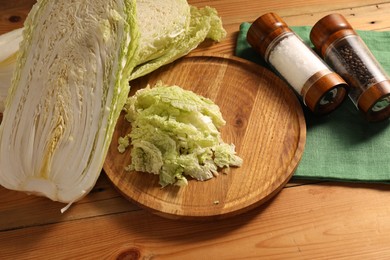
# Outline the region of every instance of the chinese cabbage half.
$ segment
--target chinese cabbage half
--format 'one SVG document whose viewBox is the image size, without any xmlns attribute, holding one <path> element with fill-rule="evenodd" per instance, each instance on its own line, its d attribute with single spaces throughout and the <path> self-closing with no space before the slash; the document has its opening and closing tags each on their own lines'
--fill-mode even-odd
<svg viewBox="0 0 390 260">
<path fill-rule="evenodd" d="M 44 196 L 56 201 L 71 203 L 80 199 L 92 189 L 100 173 L 117 119 L 129 92 L 128 80 L 145 74 L 187 53 L 207 37 L 219 40 L 225 33 L 215 12 L 210 7 L 200 10 L 191 8 L 186 1 L 161 1 L 160 5 L 155 6 L 158 1 L 104 0 L 93 0 L 78 1 L 60 0 L 56 1 L 39 0 L 28 15 L 26 21 L 11 88 L 7 97 L 3 118 L 0 128 L 0 184 L 7 188 Z M 147 19 L 157 26 L 146 25 Z M 172 8 L 172 13 L 163 8 Z M 165 10 L 165 15 L 156 15 Z M 197 10 L 196 17 L 193 10 Z"/>
<path fill-rule="evenodd" d="M 62 1 L 41 0 L 35 5 L 26 20 L 17 68 L 14 75 L 14 80 L 7 100 L 0 131 L 0 182 L 4 187 L 43 195 L 53 200 L 72 202 L 86 194 L 93 186 L 101 169 L 118 114 L 129 90 L 126 76 L 132 71 L 128 61 L 134 55 L 135 43 L 135 34 L 130 29 L 135 23 L 133 14 L 135 10 L 134 2 L 118 0 Z"/>
</svg>

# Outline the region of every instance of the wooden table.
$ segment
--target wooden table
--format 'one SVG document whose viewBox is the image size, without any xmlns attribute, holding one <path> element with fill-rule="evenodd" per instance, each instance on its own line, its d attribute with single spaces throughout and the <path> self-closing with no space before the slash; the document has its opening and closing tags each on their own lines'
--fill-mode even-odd
<svg viewBox="0 0 390 260">
<path fill-rule="evenodd" d="M 210 222 L 197 222 L 170 220 L 152 214 L 125 200 L 108 181 L 103 173 L 92 192 L 80 202 L 74 205 L 64 214 L 59 213 L 63 205 L 46 199 L 0 188 L 0 259 L 133 259 L 204 259 L 208 258 L 221 259 L 282 259 L 335 259 L 339 258 L 356 259 L 390 259 L 390 199 L 389 186 L 376 184 L 356 184 L 321 182 L 296 183 L 291 181 L 275 198 L 250 212 L 225 220 Z M 238 29 L 241 22 L 252 21 L 260 15 L 270 11 L 278 13 L 290 25 L 312 25 L 320 18 L 329 13 L 336 12 L 344 14 L 356 29 L 375 30 L 390 30 L 390 1 L 366 0 L 347 1 L 295 0 L 254 1 L 250 0 L 194 0 L 188 2 L 199 7 L 209 5 L 218 9 L 229 35 L 223 42 L 214 45 L 203 44 L 193 53 L 222 53 L 233 54 Z M 0 34 L 21 26 L 34 0 L 0 0 Z"/>
</svg>

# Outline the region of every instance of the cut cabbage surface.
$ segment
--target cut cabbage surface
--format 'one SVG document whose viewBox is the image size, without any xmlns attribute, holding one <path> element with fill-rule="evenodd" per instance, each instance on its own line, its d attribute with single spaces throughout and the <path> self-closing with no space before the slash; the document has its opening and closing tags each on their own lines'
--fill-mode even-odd
<svg viewBox="0 0 390 260">
<path fill-rule="evenodd" d="M 139 50 L 137 54 L 139 62 L 145 63 L 151 60 L 153 60 L 163 55 L 173 46 L 175 46 L 175 41 L 184 35 L 186 32 L 191 20 L 190 7 L 186 0 L 157 1 L 144 0 L 137 0 L 137 21 L 140 26 L 140 31 Z M 154 21 L 160 21 L 157 23 Z"/>
<path fill-rule="evenodd" d="M 0 184 L 6 188 L 44 196 L 56 201 L 71 203 L 80 199 L 92 189 L 101 171 L 112 136 L 115 125 L 129 92 L 128 80 L 141 76 L 184 55 L 207 37 L 218 40 L 225 35 L 220 19 L 211 8 L 197 9 L 190 7 L 186 1 L 172 0 L 168 1 L 94 0 L 77 1 L 63 0 L 54 1 L 46 0 L 38 0 L 26 19 L 23 36 L 16 63 L 8 62 L 16 68 L 7 98 L 2 122 L 0 126 Z M 210 17 L 201 19 L 197 16 L 193 16 L 193 10 Z M 8 57 L 15 55 L 16 50 L 9 50 Z M 16 36 L 22 32 L 15 31 Z"/>
<path fill-rule="evenodd" d="M 236 155 L 234 144 L 227 144 L 223 142 L 219 129 L 226 123 L 222 116 L 219 107 L 210 100 L 178 86 L 167 86 L 160 83 L 154 87 L 138 90 L 135 95 L 129 98 L 124 108 L 126 112 L 126 118 L 131 124 L 132 131 L 125 136 L 120 138 L 118 149 L 122 153 L 131 144 L 131 164 L 126 168 L 130 171 L 141 171 L 159 175 L 159 182 L 162 187 L 171 184 L 182 186 L 188 184 L 186 176 L 202 181 L 207 180 L 218 174 L 218 169 L 225 168 L 225 172 L 231 166 L 242 166 L 242 159 Z"/>
<path fill-rule="evenodd" d="M 181 15 L 175 13 L 175 17 L 178 17 L 177 21 L 171 21 L 171 24 L 185 26 L 186 30 L 180 30 L 180 27 L 175 26 L 171 27 L 160 24 L 161 29 L 160 33 L 156 35 L 151 35 L 148 30 L 142 28 L 142 23 L 140 23 L 141 31 L 141 53 L 147 53 L 148 59 L 146 63 L 141 59 L 133 71 L 130 79 L 134 79 L 147 74 L 162 66 L 171 62 L 187 54 L 207 38 L 217 41 L 223 39 L 226 35 L 226 31 L 223 29 L 222 22 L 218 15 L 216 10 L 210 7 L 206 7 L 199 9 L 193 6 L 185 6 L 179 3 L 184 1 L 178 1 L 177 5 L 181 13 Z M 154 16 L 147 19 L 139 17 L 139 19 L 145 19 L 145 22 L 155 18 Z M 163 30 L 166 33 L 161 33 Z M 161 44 L 162 41 L 166 44 Z M 162 11 L 157 12 L 161 13 Z"/>
</svg>

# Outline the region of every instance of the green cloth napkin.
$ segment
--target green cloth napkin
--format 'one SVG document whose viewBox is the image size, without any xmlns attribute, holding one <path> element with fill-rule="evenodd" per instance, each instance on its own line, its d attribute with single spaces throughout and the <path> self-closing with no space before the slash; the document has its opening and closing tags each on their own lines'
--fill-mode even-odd
<svg viewBox="0 0 390 260">
<path fill-rule="evenodd" d="M 320 117 L 314 115 L 303 105 L 307 127 L 307 137 L 305 149 L 302 159 L 295 173 L 293 178 L 357 182 L 375 182 L 390 183 L 390 120 L 383 121 L 378 123 L 367 123 L 352 102 L 348 99 L 335 111 L 328 115 Z M 383 32 L 365 31 L 357 31 L 388 74 L 390 71 L 390 31 Z M 265 63 L 246 41 L 246 35 L 250 26 L 249 22 L 240 25 L 235 55 L 252 61 L 267 67 Z M 304 41 L 312 47 L 309 38 L 311 27 L 307 26 L 291 27 Z"/>
</svg>

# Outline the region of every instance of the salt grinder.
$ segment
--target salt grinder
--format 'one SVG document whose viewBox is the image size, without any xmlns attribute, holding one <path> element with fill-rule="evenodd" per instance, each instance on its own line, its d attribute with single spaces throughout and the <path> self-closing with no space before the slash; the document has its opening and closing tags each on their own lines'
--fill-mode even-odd
<svg viewBox="0 0 390 260">
<path fill-rule="evenodd" d="M 324 17 L 315 24 L 310 33 L 310 38 L 315 47 L 330 67 L 346 80 L 350 88 L 349 93 L 349 97 L 369 121 L 378 121 L 386 119 L 390 116 L 390 81 L 388 76 L 363 41 L 344 17 L 339 14 L 331 14 Z"/>
<path fill-rule="evenodd" d="M 278 15 L 273 13 L 268 13 L 261 16 L 253 22 L 247 33 L 247 41 L 260 55 L 302 98 L 303 102 L 310 110 L 316 114 L 325 114 L 330 112 L 337 108 L 342 102 L 346 96 L 348 84 L 337 74 L 331 70 L 325 62 L 294 33 Z"/>
</svg>

